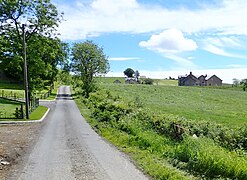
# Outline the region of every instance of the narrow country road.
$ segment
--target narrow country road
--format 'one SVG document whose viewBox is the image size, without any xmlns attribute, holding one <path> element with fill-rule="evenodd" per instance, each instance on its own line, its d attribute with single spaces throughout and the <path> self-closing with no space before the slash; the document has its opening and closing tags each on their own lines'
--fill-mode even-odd
<svg viewBox="0 0 247 180">
<path fill-rule="evenodd" d="M 69 86 L 60 86 L 56 101 L 52 102 L 46 103 L 51 109 L 48 115 L 45 119 L 45 124 L 37 141 L 34 146 L 26 156 L 22 158 L 19 165 L 14 169 L 12 171 L 9 179 L 30 180 L 62 180 L 85 179 L 97 179 L 106 180 L 110 179 L 115 180 L 128 180 L 149 179 L 139 171 L 130 161 L 127 156 L 120 152 L 114 147 L 105 141 L 93 131 L 89 125 L 81 115 L 79 110 L 72 98 L 71 99 Z"/>
</svg>

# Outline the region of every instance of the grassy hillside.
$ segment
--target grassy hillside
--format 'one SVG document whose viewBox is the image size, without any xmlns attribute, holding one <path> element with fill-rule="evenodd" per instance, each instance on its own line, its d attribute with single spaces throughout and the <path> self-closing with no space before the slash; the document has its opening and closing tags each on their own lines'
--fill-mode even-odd
<svg viewBox="0 0 247 180">
<path fill-rule="evenodd" d="M 247 93 L 242 91 L 231 91 L 223 89 L 204 88 L 194 87 L 183 87 L 173 86 L 167 82 L 168 85 L 159 86 L 137 85 L 115 84 L 111 83 L 107 83 L 109 79 L 101 83 L 101 87 L 109 90 L 112 94 L 121 96 L 131 101 L 135 101 L 137 100 L 143 103 L 144 107 L 148 108 L 149 110 L 158 114 L 167 113 L 172 114 L 191 119 L 198 120 L 214 121 L 215 122 L 231 126 L 240 126 L 247 123 L 247 111 L 246 113 L 247 105 Z"/>
<path fill-rule="evenodd" d="M 246 100 L 247 96 L 247 92 L 231 90 L 194 87 L 179 87 L 171 84 L 167 81 L 167 85 L 133 85 L 106 83 L 113 80 L 105 79 L 100 84 L 101 90 L 90 94 L 90 98 L 86 99 L 78 94 L 74 98 L 83 115 L 96 130 L 99 133 L 123 151 L 129 154 L 141 168 L 154 179 L 247 179 L 247 158 L 246 154 L 247 142 L 246 138 L 247 132 L 246 120 L 247 114 L 245 110 L 247 106 Z M 223 124 L 223 125 L 216 124 L 215 122 Z"/>
</svg>

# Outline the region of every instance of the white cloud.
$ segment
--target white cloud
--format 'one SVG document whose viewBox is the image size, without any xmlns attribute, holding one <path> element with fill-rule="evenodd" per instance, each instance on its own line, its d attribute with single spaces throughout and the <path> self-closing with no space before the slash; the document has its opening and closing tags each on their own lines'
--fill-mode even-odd
<svg viewBox="0 0 247 180">
<path fill-rule="evenodd" d="M 182 52 L 189 51 L 193 51 L 197 49 L 197 45 L 196 42 L 190 39 L 185 38 L 182 32 L 176 29 L 170 29 L 164 31 L 157 35 L 152 35 L 150 39 L 146 41 L 140 41 L 139 46 L 146 48 L 149 50 L 159 53 L 164 57 L 171 60 L 175 61 L 176 63 L 177 68 L 193 68 L 198 67 L 190 60 L 192 59 L 182 57 L 177 54 Z"/>
<path fill-rule="evenodd" d="M 59 28 L 62 39 L 72 40 L 85 38 L 89 35 L 94 34 L 100 34 L 106 32 L 121 32 L 136 33 L 155 32 L 167 29 L 174 28 L 179 29 L 183 32 L 191 33 L 206 32 L 213 30 L 214 31 L 221 34 L 226 34 L 247 35 L 247 21 L 244 20 L 247 10 L 247 0 L 222 0 L 221 6 L 214 7 L 212 6 L 204 6 L 204 8 L 195 10 L 191 10 L 183 8 L 174 9 L 170 10 L 163 7 L 150 5 L 144 5 L 136 0 L 95 0 L 86 4 L 80 3 L 75 3 L 71 5 L 66 5 L 59 2 L 57 5 L 59 9 L 65 12 L 64 18 L 68 21 L 63 21 Z"/>
<path fill-rule="evenodd" d="M 228 52 L 230 50 L 242 49 L 246 47 L 245 46 L 243 42 L 239 39 L 237 37 L 231 36 L 228 37 L 224 35 L 220 36 L 222 37 L 213 37 L 207 38 L 204 40 L 203 41 L 203 45 L 202 49 L 209 52 L 213 54 L 229 57 L 236 58 L 245 58 L 244 56 Z"/>
<path fill-rule="evenodd" d="M 110 61 L 123 61 L 136 60 L 140 60 L 140 58 L 138 57 L 112 57 L 107 59 Z"/>
<path fill-rule="evenodd" d="M 92 8 L 100 13 L 102 13 L 106 15 L 113 15 L 119 13 L 117 12 L 127 11 L 135 9 L 139 7 L 138 2 L 137 4 L 136 0 L 125 0 L 121 2 L 122 1 L 114 0 L 94 0 L 91 5 Z"/>
<path fill-rule="evenodd" d="M 246 66 L 245 65 L 235 64 L 231 64 L 226 66 L 229 68 L 246 68 Z"/>
<path fill-rule="evenodd" d="M 177 53 L 185 51 L 192 51 L 197 49 L 197 45 L 196 42 L 190 39 L 186 39 L 181 31 L 180 31 L 176 29 L 168 29 L 170 30 L 166 30 L 157 35 L 152 35 L 150 39 L 147 41 L 142 41 L 138 44 L 142 47 L 144 47 L 150 50 L 161 53 Z"/>
<path fill-rule="evenodd" d="M 188 60 L 192 60 L 196 58 L 191 56 L 187 58 Z"/>
<path fill-rule="evenodd" d="M 180 68 L 185 69 L 197 68 L 199 67 L 192 62 L 192 61 L 187 58 L 185 58 L 172 54 L 168 54 L 164 55 L 164 57 L 174 61 L 176 62 L 176 69 L 182 69 Z"/>
<path fill-rule="evenodd" d="M 214 38 L 211 37 L 206 39 L 205 42 L 207 44 L 212 44 L 219 47 L 223 47 L 238 48 L 242 47 L 242 42 L 241 44 L 240 40 L 235 37 L 229 37 L 224 36 L 220 37 Z"/>
<path fill-rule="evenodd" d="M 231 53 L 226 52 L 223 48 L 219 47 L 216 46 L 211 44 L 207 44 L 203 49 L 206 51 L 207 51 L 213 54 L 227 57 L 238 58 L 244 58 L 246 57 L 237 54 Z"/>
</svg>

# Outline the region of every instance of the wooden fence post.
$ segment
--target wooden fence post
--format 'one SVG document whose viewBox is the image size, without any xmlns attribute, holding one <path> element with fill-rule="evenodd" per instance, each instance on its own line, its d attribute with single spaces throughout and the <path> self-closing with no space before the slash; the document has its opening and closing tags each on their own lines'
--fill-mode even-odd
<svg viewBox="0 0 247 180">
<path fill-rule="evenodd" d="M 17 106 L 15 112 L 15 116 L 18 120 L 19 118 L 19 110 Z"/>
<path fill-rule="evenodd" d="M 21 119 L 24 119 L 24 113 L 23 104 L 21 104 Z"/>
</svg>

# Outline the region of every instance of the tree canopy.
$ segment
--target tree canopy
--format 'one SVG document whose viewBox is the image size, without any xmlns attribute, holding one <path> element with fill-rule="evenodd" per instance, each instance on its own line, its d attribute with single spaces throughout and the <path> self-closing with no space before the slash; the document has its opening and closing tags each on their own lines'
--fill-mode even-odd
<svg viewBox="0 0 247 180">
<path fill-rule="evenodd" d="M 31 38 L 33 34 L 47 35 L 50 36 L 54 34 L 58 25 L 62 18 L 62 13 L 59 13 L 56 7 L 48 0 L 1 0 L 0 13 L 0 22 L 1 34 L 16 36 L 20 40 L 22 35 L 21 28 L 23 23 L 25 24 L 26 36 L 27 42 Z"/>
<path fill-rule="evenodd" d="M 135 72 L 132 68 L 128 68 L 123 72 L 124 74 L 125 75 L 130 78 L 133 77 L 134 73 L 135 75 Z"/>
<path fill-rule="evenodd" d="M 242 86 L 243 84 L 243 90 L 246 91 L 247 87 L 247 79 L 242 79 L 240 83 Z"/>
<path fill-rule="evenodd" d="M 42 87 L 47 83 L 52 83 L 54 80 L 57 73 L 57 65 L 66 63 L 68 52 L 68 45 L 60 41 L 56 36 L 56 28 L 62 19 L 62 13 L 59 13 L 56 7 L 48 0 L 0 0 L 0 60 L 1 58 L 0 68 L 10 77 L 18 81 L 23 81 L 23 53 L 22 44 L 23 36 L 24 34 L 27 44 L 27 58 L 29 82 L 31 90 Z M 25 28 L 23 32 L 22 26 L 23 22 Z"/>
<path fill-rule="evenodd" d="M 87 98 L 89 95 L 89 93 L 93 91 L 95 87 L 94 84 L 94 77 L 97 75 L 106 74 L 109 70 L 109 63 L 107 58 L 103 51 L 103 49 L 91 41 L 86 41 L 83 43 L 76 43 L 73 45 L 72 52 L 72 59 L 71 64 L 72 70 L 75 74 L 79 76 L 83 83 L 82 88 L 84 94 Z"/>
<path fill-rule="evenodd" d="M 233 85 L 237 87 L 240 83 L 240 80 L 235 78 L 231 79 L 233 80 Z"/>
</svg>

